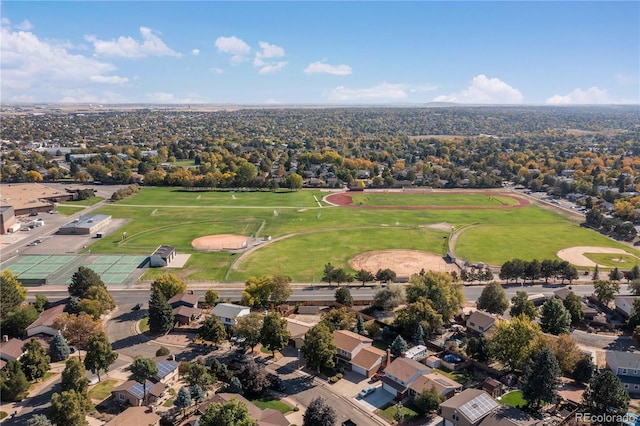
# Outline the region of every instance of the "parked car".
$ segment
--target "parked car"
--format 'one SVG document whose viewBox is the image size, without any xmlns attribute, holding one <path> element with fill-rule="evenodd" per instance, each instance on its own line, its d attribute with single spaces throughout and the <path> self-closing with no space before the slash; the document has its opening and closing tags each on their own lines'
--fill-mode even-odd
<svg viewBox="0 0 640 426">
<path fill-rule="evenodd" d="M 376 373 L 372 376 L 370 381 L 372 382 L 376 382 L 380 380 L 381 380 L 382 376 L 383 378 L 385 374 L 382 372 L 380 373 Z"/>
<path fill-rule="evenodd" d="M 359 394 L 358 393 L 358 397 L 363 398 L 367 396 L 376 391 L 377 388 L 372 386 L 370 386 L 361 390 Z"/>
</svg>

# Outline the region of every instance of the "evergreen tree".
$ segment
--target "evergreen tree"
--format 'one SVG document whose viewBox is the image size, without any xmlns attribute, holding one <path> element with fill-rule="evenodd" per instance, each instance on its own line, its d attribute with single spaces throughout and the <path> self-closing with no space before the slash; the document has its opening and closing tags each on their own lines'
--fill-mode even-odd
<svg viewBox="0 0 640 426">
<path fill-rule="evenodd" d="M 171 330 L 174 324 L 174 316 L 171 307 L 168 303 L 167 300 L 161 291 L 153 291 L 149 303 L 149 327 L 151 331 L 158 333 L 165 333 Z"/>
<path fill-rule="evenodd" d="M 174 401 L 174 405 L 179 408 L 184 415 L 184 410 L 192 404 L 190 392 L 183 385 L 180 389 L 175 400 Z"/>
<path fill-rule="evenodd" d="M 596 263 L 596 265 L 593 272 L 592 277 L 592 281 L 597 281 L 600 279 L 599 274 L 599 267 Z"/>
<path fill-rule="evenodd" d="M 197 384 L 191 387 L 191 398 L 198 404 L 202 401 L 203 401 L 206 396 L 205 393 L 200 385 Z"/>
<path fill-rule="evenodd" d="M 416 345 L 425 345 L 424 336 L 424 331 L 421 324 L 419 324 L 416 329 L 416 331 L 413 338 L 415 346 Z"/>
<path fill-rule="evenodd" d="M 30 384 L 23 371 L 20 361 L 10 361 L 0 372 L 0 397 L 3 402 L 19 401 L 26 397 L 26 393 L 30 386 Z"/>
<path fill-rule="evenodd" d="M 57 425 L 63 425 L 84 426 L 89 425 L 85 417 L 85 402 L 83 397 L 74 391 L 64 391 L 60 394 L 56 393 L 52 395 L 48 416 L 51 421 Z"/>
<path fill-rule="evenodd" d="M 542 402 L 555 403 L 557 399 L 557 389 L 560 382 L 559 378 L 561 373 L 560 368 L 556 359 L 552 352 L 547 348 L 543 348 L 536 352 L 527 364 L 524 370 L 522 391 L 524 399 L 528 401 L 533 407 L 539 408 Z"/>
<path fill-rule="evenodd" d="M 590 381 L 594 374 L 595 370 L 595 366 L 592 361 L 590 356 L 584 356 L 577 362 L 574 368 L 573 373 L 573 377 L 576 382 L 582 383 L 586 383 Z"/>
<path fill-rule="evenodd" d="M 98 376 L 98 381 L 101 381 L 100 372 L 101 371 L 107 372 L 109 367 L 115 362 L 118 357 L 117 353 L 113 351 L 112 346 L 108 339 L 107 335 L 103 332 L 99 332 L 90 336 L 88 341 L 85 347 L 86 353 L 84 364 L 87 369 Z"/>
<path fill-rule="evenodd" d="M 564 306 L 562 301 L 556 298 L 552 298 L 544 303 L 541 310 L 541 319 L 540 317 L 541 328 L 543 332 L 550 333 L 556 335 L 568 333 L 571 322 L 571 315 Z"/>
<path fill-rule="evenodd" d="M 477 308 L 488 312 L 501 315 L 510 306 L 504 289 L 500 283 L 496 282 L 491 282 L 485 286 L 480 296 L 477 301 Z"/>
<path fill-rule="evenodd" d="M 243 394 L 243 388 L 242 384 L 237 376 L 233 376 L 230 381 L 229 384 L 229 391 L 230 393 L 234 393 Z"/>
<path fill-rule="evenodd" d="M 216 344 L 223 340 L 227 338 L 227 333 L 226 329 L 220 320 L 216 315 L 211 315 L 204 321 L 201 328 L 199 333 L 202 338 L 206 340 L 211 341 Z"/>
<path fill-rule="evenodd" d="M 336 302 L 346 306 L 353 306 L 353 298 L 350 291 L 348 287 L 339 287 L 335 292 L 335 298 Z"/>
<path fill-rule="evenodd" d="M 0 319 L 5 319 L 9 313 L 15 311 L 26 299 L 26 291 L 15 275 L 10 270 L 6 269 L 0 274 Z"/>
<path fill-rule="evenodd" d="M 323 397 L 320 396 L 313 399 L 310 403 L 303 417 L 303 426 L 334 426 L 337 420 L 337 414 L 334 408 L 329 405 Z"/>
<path fill-rule="evenodd" d="M 52 362 L 57 362 L 66 360 L 70 354 L 70 349 L 61 333 L 57 333 L 54 337 L 50 346 L 50 358 Z"/>
<path fill-rule="evenodd" d="M 364 336 L 366 331 L 365 328 L 365 324 L 363 319 L 361 315 L 358 315 L 357 317 L 356 330 L 357 333 Z"/>
<path fill-rule="evenodd" d="M 407 342 L 403 339 L 401 335 L 397 335 L 392 344 L 390 350 L 391 354 L 397 357 L 402 355 L 402 353 L 407 351 L 408 347 Z"/>
<path fill-rule="evenodd" d="M 94 286 L 106 287 L 104 283 L 98 274 L 91 268 L 80 266 L 77 272 L 74 273 L 71 279 L 71 282 L 68 287 L 69 294 L 81 299 L 85 298 L 90 288 Z"/>
<path fill-rule="evenodd" d="M 623 415 L 627 412 L 629 405 L 630 397 L 628 393 L 623 387 L 618 377 L 611 370 L 604 370 L 604 371 L 592 377 L 587 388 L 583 394 L 582 401 L 582 407 L 594 417 L 609 415 Z"/>
<path fill-rule="evenodd" d="M 50 359 L 41 343 L 37 340 L 32 338 L 30 341 L 23 345 L 22 350 L 24 354 L 21 358 L 22 367 L 28 380 L 38 380 L 42 378 L 49 369 Z"/>
<path fill-rule="evenodd" d="M 288 343 L 291 337 L 291 333 L 287 329 L 287 321 L 281 317 L 279 313 L 276 311 L 265 316 L 260 333 L 260 341 L 265 348 L 271 351 L 273 356 L 275 356 L 275 351 L 278 351 L 284 348 Z"/>
</svg>

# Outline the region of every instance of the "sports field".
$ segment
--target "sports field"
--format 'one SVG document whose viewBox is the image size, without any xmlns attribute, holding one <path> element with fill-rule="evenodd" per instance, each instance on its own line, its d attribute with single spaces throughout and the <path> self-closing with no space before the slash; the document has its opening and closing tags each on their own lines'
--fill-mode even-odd
<svg viewBox="0 0 640 426">
<path fill-rule="evenodd" d="M 327 192 L 307 190 L 292 192 L 224 192 L 186 191 L 170 188 L 143 188 L 136 196 L 105 206 L 96 212 L 129 220 L 120 231 L 128 233 L 124 241 L 119 231 L 97 241 L 90 247 L 92 253 L 119 255 L 149 255 L 161 244 L 174 245 L 178 252 L 192 255 L 184 268 L 173 271 L 190 281 L 243 281 L 253 275 L 283 273 L 300 282 L 319 282 L 325 263 L 350 269 L 349 261 L 362 253 L 384 250 L 417 250 L 442 256 L 449 250 L 448 243 L 454 229 L 454 253 L 461 259 L 498 266 L 509 259 L 555 259 L 559 250 L 575 246 L 590 246 L 622 248 L 630 255 L 640 255 L 637 251 L 580 226 L 575 222 L 551 211 L 540 208 L 506 192 L 471 192 L 397 193 L 372 192 L 342 194 L 364 202 L 359 206 L 334 206 L 322 201 Z M 224 234 L 243 236 L 256 243 L 245 251 L 197 251 L 191 243 L 198 238 Z M 160 268 L 149 270 L 144 278 L 151 279 L 166 271 Z M 266 236 L 272 237 L 270 241 L 261 241 Z M 612 259 L 610 267 L 619 266 Z"/>
</svg>

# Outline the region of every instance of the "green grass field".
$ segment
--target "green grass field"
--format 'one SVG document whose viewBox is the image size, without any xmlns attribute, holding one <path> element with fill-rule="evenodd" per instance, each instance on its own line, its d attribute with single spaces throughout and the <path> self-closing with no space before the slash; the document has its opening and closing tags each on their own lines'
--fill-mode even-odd
<svg viewBox="0 0 640 426">
<path fill-rule="evenodd" d="M 523 397 L 521 391 L 513 391 L 503 395 L 500 401 L 502 404 L 518 408 L 519 407 L 526 406 L 527 402 Z"/>
<path fill-rule="evenodd" d="M 286 414 L 292 410 L 290 406 L 280 400 L 267 397 L 256 399 L 251 400 L 256 406 L 263 410 L 270 408 L 274 409 L 281 412 L 282 414 Z"/>
<path fill-rule="evenodd" d="M 276 273 L 288 274 L 296 281 L 319 283 L 323 266 L 330 262 L 335 266 L 348 268 L 348 260 L 360 253 L 386 249 L 414 249 L 443 255 L 447 252 L 446 239 L 452 226 L 459 234 L 454 251 L 460 259 L 496 265 L 517 257 L 525 260 L 555 258 L 558 250 L 576 245 L 588 245 L 624 248 L 630 255 L 639 255 L 637 251 L 607 238 L 559 215 L 534 205 L 513 209 L 429 209 L 421 210 L 361 209 L 332 207 L 315 201 L 328 193 L 319 191 L 278 192 L 190 192 L 172 188 L 143 188 L 137 195 L 102 207 L 95 213 L 112 215 L 114 219 L 129 219 L 123 227 L 90 245 L 91 252 L 103 254 L 150 254 L 161 244 L 174 245 L 178 252 L 192 255 L 184 268 L 173 271 L 188 281 L 245 281 L 249 276 Z M 215 234 L 238 234 L 246 236 L 272 237 L 272 241 L 241 257 L 241 253 L 196 251 L 190 244 L 194 238 Z M 430 204 L 463 206 L 513 202 L 510 198 L 499 200 L 478 194 L 453 194 L 438 193 Z M 383 194 L 398 198 L 397 205 L 416 204 L 415 199 L 426 194 Z M 142 279 L 153 279 L 166 271 L 161 269 L 150 269 Z M 121 241 L 121 232 L 127 232 L 127 240 Z M 399 201 L 404 196 L 413 201 Z"/>
<path fill-rule="evenodd" d="M 592 253 L 585 253 L 585 257 L 586 257 L 594 262 L 608 267 L 613 268 L 617 267 L 621 270 L 628 270 L 634 267 L 640 260 L 639 258 L 631 255 L 623 254 L 614 254 Z"/>
<path fill-rule="evenodd" d="M 101 401 L 108 397 L 118 381 L 114 379 L 106 379 L 97 384 L 90 389 L 88 393 L 90 399 L 100 400 Z"/>
<path fill-rule="evenodd" d="M 377 206 L 445 206 L 468 207 L 496 207 L 504 205 L 513 205 L 517 204 L 517 200 L 509 197 L 480 194 L 462 194 L 430 193 L 414 194 L 416 193 L 384 193 L 376 192 L 374 193 L 356 193 L 350 194 L 354 205 Z"/>
</svg>

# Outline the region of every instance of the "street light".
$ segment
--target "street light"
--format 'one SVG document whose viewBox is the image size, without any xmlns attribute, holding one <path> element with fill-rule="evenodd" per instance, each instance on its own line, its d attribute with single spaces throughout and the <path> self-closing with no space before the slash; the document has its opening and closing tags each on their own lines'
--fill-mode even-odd
<svg viewBox="0 0 640 426">
<path fill-rule="evenodd" d="M 297 349 L 298 353 L 298 363 L 297 368 L 299 369 L 301 365 L 300 350 L 300 348 Z"/>
</svg>

